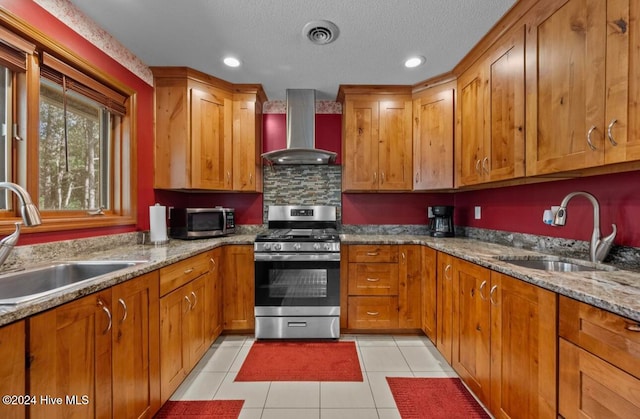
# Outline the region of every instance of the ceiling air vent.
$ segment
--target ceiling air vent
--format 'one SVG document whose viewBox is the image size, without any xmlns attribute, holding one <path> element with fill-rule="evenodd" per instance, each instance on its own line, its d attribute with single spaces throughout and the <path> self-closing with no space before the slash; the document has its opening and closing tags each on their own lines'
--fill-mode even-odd
<svg viewBox="0 0 640 419">
<path fill-rule="evenodd" d="M 312 21 L 306 24 L 303 29 L 303 35 L 307 37 L 311 42 L 317 45 L 323 45 L 331 43 L 338 37 L 339 31 L 338 27 L 332 22 L 324 20 L 320 20 L 318 21 Z"/>
</svg>

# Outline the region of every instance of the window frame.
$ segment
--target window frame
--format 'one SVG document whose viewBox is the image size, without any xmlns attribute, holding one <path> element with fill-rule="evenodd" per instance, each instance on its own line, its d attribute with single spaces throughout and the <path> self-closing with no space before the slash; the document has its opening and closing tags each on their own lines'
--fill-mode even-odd
<svg viewBox="0 0 640 419">
<path fill-rule="evenodd" d="M 0 9 L 0 35 L 4 30 L 27 43 L 35 46 L 35 51 L 25 51 L 27 55 L 26 72 L 15 77 L 14 90 L 15 101 L 14 112 L 14 120 L 18 125 L 18 135 L 28 141 L 13 141 L 13 181 L 26 188 L 32 197 L 32 201 L 37 205 L 39 184 L 38 173 L 39 108 L 40 104 L 40 54 L 45 54 L 58 60 L 71 68 L 122 95 L 124 99 L 125 115 L 112 128 L 114 134 L 112 147 L 113 153 L 111 161 L 113 176 L 110 180 L 111 209 L 102 215 L 90 215 L 85 211 L 42 211 L 43 223 L 39 226 L 22 229 L 22 234 L 122 226 L 135 226 L 137 222 L 137 113 L 136 92 L 64 46 L 45 36 L 36 28 L 4 10 Z M 0 234 L 10 233 L 15 229 L 14 222 L 21 221 L 15 195 L 11 211 L 0 211 Z"/>
</svg>

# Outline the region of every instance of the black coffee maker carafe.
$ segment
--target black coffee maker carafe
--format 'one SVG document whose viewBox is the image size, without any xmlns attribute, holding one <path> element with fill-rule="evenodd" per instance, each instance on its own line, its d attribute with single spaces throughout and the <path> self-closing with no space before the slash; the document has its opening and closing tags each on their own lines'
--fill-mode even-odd
<svg viewBox="0 0 640 419">
<path fill-rule="evenodd" d="M 431 206 L 431 214 L 428 214 L 428 234 L 433 237 L 454 237 L 453 214 L 454 206 Z"/>
</svg>

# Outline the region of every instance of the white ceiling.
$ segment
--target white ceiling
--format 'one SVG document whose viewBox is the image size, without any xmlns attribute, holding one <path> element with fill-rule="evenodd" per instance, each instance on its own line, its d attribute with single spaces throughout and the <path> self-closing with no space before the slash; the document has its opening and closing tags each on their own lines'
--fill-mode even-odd
<svg viewBox="0 0 640 419">
<path fill-rule="evenodd" d="M 517 0 L 195 0 L 70 0 L 74 5 L 108 32 L 149 66 L 187 66 L 234 83 L 262 83 L 270 101 L 284 99 L 286 88 L 316 88 L 318 100 L 335 100 L 339 84 L 413 84 L 451 70 Z M 321 19 L 333 21 L 340 29 L 339 38 L 333 43 L 322 46 L 313 45 L 301 33 L 306 22 Z M 426 57 L 425 65 L 412 69 L 403 68 L 404 60 L 415 53 Z M 224 55 L 233 55 L 242 61 L 241 67 L 232 69 L 221 63 Z"/>
</svg>

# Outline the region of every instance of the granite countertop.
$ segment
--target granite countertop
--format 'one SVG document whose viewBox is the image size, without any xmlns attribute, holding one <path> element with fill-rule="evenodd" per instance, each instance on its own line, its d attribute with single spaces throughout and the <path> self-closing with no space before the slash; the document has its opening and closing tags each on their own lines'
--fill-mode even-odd
<svg viewBox="0 0 640 419">
<path fill-rule="evenodd" d="M 543 253 L 463 237 L 449 238 L 434 238 L 422 235 L 341 234 L 342 244 L 412 244 L 425 245 L 434 249 L 505 274 L 627 317 L 635 321 L 640 321 L 640 273 L 627 270 L 566 272 L 549 272 L 525 268 L 497 259 L 497 257 L 523 259 L 540 257 Z M 188 241 L 172 240 L 165 246 L 134 244 L 115 246 L 110 250 L 97 250 L 72 259 L 58 256 L 51 260 L 132 260 L 145 262 L 102 276 L 96 280 L 84 281 L 68 289 L 18 305 L 0 305 L 0 326 L 4 325 L 112 286 L 143 274 L 226 244 L 253 244 L 256 234 L 242 234 L 222 238 Z M 582 265 L 590 262 L 578 260 Z M 601 265 L 608 269 L 613 267 Z"/>
</svg>

